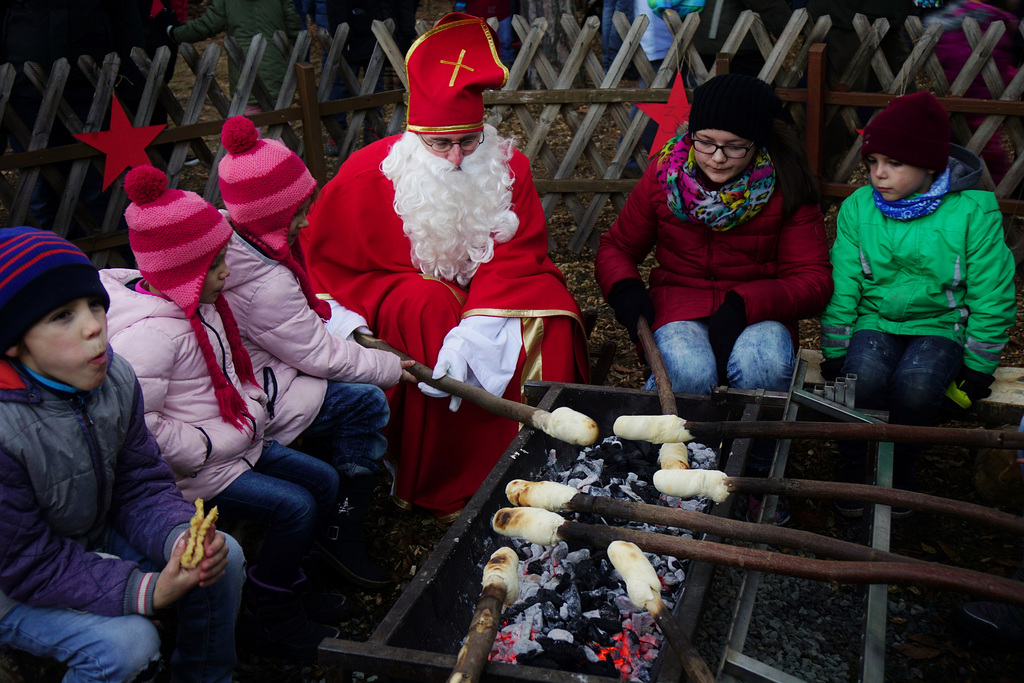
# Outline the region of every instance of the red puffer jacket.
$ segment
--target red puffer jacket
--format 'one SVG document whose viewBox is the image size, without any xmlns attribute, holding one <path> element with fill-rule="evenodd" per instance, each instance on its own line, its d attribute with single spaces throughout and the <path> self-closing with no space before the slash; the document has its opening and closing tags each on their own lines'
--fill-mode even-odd
<svg viewBox="0 0 1024 683">
<path fill-rule="evenodd" d="M 771 319 L 786 324 L 797 343 L 796 321 L 819 314 L 831 299 L 833 286 L 823 214 L 817 204 L 803 206 L 785 221 L 782 215 L 782 196 L 778 189 L 752 220 L 726 231 L 715 231 L 702 224 L 681 221 L 668 208 L 666 196 L 655 174 L 656 164 L 652 162 L 629 196 L 622 212 L 610 230 L 601 237 L 595 263 L 597 280 L 606 299 L 614 283 L 627 279 L 642 279 L 638 269 L 653 247 L 658 264 L 650 273 L 649 293 L 657 313 L 653 329 L 674 321 L 700 319 L 711 315 L 721 304 L 727 291 L 734 291 L 744 299 L 748 324 Z"/>
</svg>

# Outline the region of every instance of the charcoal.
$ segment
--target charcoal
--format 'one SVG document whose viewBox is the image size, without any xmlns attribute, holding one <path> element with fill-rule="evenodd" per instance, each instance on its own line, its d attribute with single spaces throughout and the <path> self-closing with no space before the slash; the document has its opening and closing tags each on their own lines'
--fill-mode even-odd
<svg viewBox="0 0 1024 683">
<path fill-rule="evenodd" d="M 542 603 L 543 614 L 545 621 L 550 628 L 557 622 L 561 622 L 560 612 L 558 607 L 557 607 L 552 603 L 546 601 Z"/>
<path fill-rule="evenodd" d="M 596 642 L 608 642 L 611 636 L 621 632 L 623 627 L 621 622 L 617 619 L 594 618 L 587 621 L 587 629 L 589 638 Z"/>
<path fill-rule="evenodd" d="M 551 548 L 516 540 L 512 543 L 521 558 L 520 569 L 523 580 L 520 601 L 504 612 L 502 631 L 515 650 L 510 656 L 495 659 L 568 672 L 649 681 L 647 665 L 657 657 L 662 637 L 649 613 L 639 612 L 626 595 L 624 584 L 608 559 L 606 550 L 561 541 Z M 623 500 L 700 509 L 701 502 L 662 498 L 651 482 L 657 466 L 658 445 L 622 443 L 615 439 L 608 439 L 594 447 L 583 449 L 575 462 L 560 470 L 552 458 L 540 478 L 567 484 L 587 494 Z M 674 604 L 684 580 L 686 564 L 674 558 L 649 556 L 667 591 L 677 594 L 664 596 L 667 604 Z M 591 524 L 625 527 L 679 535 L 687 531 L 606 518 L 595 514 L 577 514 L 568 518 Z M 715 453 L 703 447 L 708 453 L 702 455 L 702 467 L 715 467 Z"/>
</svg>

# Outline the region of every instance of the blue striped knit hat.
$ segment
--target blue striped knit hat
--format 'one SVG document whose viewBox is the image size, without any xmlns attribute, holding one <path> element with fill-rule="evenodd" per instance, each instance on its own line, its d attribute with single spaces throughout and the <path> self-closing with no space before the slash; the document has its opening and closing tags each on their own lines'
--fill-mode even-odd
<svg viewBox="0 0 1024 683">
<path fill-rule="evenodd" d="M 100 297 L 104 302 L 105 308 L 109 306 L 109 297 L 101 283 L 97 270 L 81 250 L 66 240 L 49 231 L 20 226 L 0 229 L 0 326 L 0 353 L 19 342 L 26 331 L 52 310 L 80 297 Z"/>
</svg>

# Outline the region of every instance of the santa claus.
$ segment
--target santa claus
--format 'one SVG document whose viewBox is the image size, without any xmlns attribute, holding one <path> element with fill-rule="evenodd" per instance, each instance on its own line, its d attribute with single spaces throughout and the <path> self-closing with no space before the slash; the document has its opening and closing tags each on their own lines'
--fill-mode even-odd
<svg viewBox="0 0 1024 683">
<path fill-rule="evenodd" d="M 483 121 L 483 90 L 503 86 L 509 74 L 498 58 L 498 39 L 485 21 L 453 12 L 415 42 L 406 58 L 410 92 L 406 133 L 377 142 L 352 154 L 322 191 L 309 216 L 309 228 L 302 233 L 312 280 L 336 310 L 336 325 L 356 314 L 378 337 L 434 369 L 435 379 L 446 374 L 518 402 L 526 380 L 586 381 L 588 369 L 586 345 L 579 310 L 558 269 L 547 256 L 548 240 L 545 219 L 530 173 L 529 160 Z M 455 519 L 515 435 L 519 425 L 423 385 L 400 385 L 390 390 L 389 459 L 395 464 L 392 500 L 405 508 L 422 507 L 442 519 Z"/>
</svg>

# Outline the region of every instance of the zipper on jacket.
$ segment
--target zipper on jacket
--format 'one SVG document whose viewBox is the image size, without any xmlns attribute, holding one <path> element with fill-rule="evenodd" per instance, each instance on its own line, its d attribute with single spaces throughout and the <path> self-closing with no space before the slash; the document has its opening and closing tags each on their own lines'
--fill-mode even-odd
<svg viewBox="0 0 1024 683">
<path fill-rule="evenodd" d="M 99 446 L 95 434 L 95 424 L 85 407 L 85 402 L 81 396 L 74 396 L 66 400 L 74 414 L 75 413 L 83 427 L 89 447 L 94 472 L 96 472 L 98 501 L 105 500 L 107 486 L 106 473 L 99 452 Z M 100 513 L 99 506 L 97 506 L 97 516 L 89 526 L 93 528 L 96 524 Z"/>
<path fill-rule="evenodd" d="M 227 358 L 229 357 L 229 353 L 225 347 L 224 343 L 216 329 L 205 320 L 201 313 L 197 309 L 196 313 L 204 327 L 207 327 L 212 333 L 218 342 L 221 352 L 221 368 L 226 378 L 229 377 L 227 366 Z"/>
</svg>

